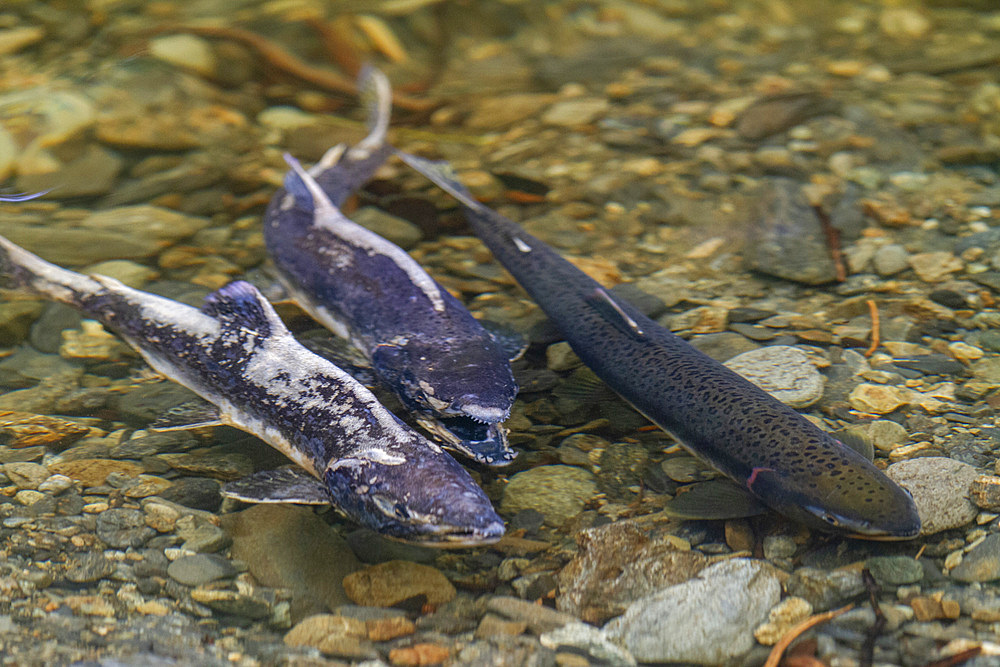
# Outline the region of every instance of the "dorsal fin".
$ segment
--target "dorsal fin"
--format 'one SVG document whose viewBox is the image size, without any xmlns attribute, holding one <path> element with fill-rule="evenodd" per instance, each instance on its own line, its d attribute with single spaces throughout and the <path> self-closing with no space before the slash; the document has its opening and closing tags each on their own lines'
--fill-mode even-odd
<svg viewBox="0 0 1000 667">
<path fill-rule="evenodd" d="M 402 151 L 396 150 L 395 152 L 403 161 L 454 197 L 463 205 L 478 212 L 485 211 L 486 207 L 476 200 L 466 188 L 458 181 L 454 172 L 448 163 L 443 161 L 433 161 L 418 157 Z"/>
<path fill-rule="evenodd" d="M 590 305 L 608 322 L 624 333 L 637 340 L 645 340 L 645 333 L 636 321 L 602 288 L 597 288 L 584 299 Z"/>
<path fill-rule="evenodd" d="M 206 296 L 202 308 L 204 313 L 216 319 L 225 327 L 235 327 L 265 335 L 271 335 L 288 332 L 286 328 L 271 305 L 252 284 L 242 281 L 235 281 Z"/>
</svg>

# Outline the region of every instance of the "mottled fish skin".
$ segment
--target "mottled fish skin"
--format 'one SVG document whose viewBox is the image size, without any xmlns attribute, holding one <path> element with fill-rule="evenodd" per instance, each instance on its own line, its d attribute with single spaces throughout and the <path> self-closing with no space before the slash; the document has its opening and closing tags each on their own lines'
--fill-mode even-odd
<svg viewBox="0 0 1000 667">
<path fill-rule="evenodd" d="M 649 319 L 624 300 L 609 293 L 548 246 L 511 221 L 475 201 L 444 165 L 401 154 L 402 158 L 459 200 L 474 231 L 557 325 L 580 358 L 614 390 L 656 424 L 676 437 L 687 449 L 739 483 L 770 508 L 815 528 L 870 539 L 909 539 L 919 534 L 920 522 L 912 497 L 864 458 L 761 389 Z"/>
<path fill-rule="evenodd" d="M 268 302 L 247 282 L 235 282 L 207 296 L 202 310 L 128 287 L 106 276 L 86 276 L 57 267 L 0 237 L 0 285 L 44 296 L 78 308 L 121 336 L 156 370 L 217 406 L 223 422 L 259 436 L 325 484 L 333 504 L 352 520 L 393 538 L 441 547 L 488 543 L 502 536 L 503 525 L 481 489 L 452 457 L 401 422 L 366 389 L 338 367 L 306 350 L 288 332 Z"/>
<path fill-rule="evenodd" d="M 404 250 L 346 218 L 337 207 L 347 195 L 372 175 L 391 150 L 385 142 L 390 94 L 385 78 L 371 73 L 376 102 L 371 134 L 354 148 L 333 150 L 307 173 L 292 170 L 271 203 L 264 217 L 264 236 L 269 253 L 292 297 L 319 322 L 342 337 L 349 338 L 369 359 L 379 382 L 396 393 L 420 424 L 449 447 L 478 462 L 494 466 L 508 465 L 517 454 L 509 447 L 501 422 L 507 418 L 518 389 L 505 351 L 458 300 L 431 278 Z"/>
</svg>

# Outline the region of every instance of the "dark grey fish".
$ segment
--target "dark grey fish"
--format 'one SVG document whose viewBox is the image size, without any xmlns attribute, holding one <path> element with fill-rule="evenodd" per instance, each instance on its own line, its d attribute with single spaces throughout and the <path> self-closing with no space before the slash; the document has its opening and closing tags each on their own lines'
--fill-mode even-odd
<svg viewBox="0 0 1000 667">
<path fill-rule="evenodd" d="M 188 388 L 218 408 L 219 421 L 258 436 L 300 466 L 308 475 L 258 475 L 253 484 L 239 486 L 235 495 L 259 502 L 328 502 L 355 521 L 389 537 L 436 546 L 458 546 L 488 543 L 501 537 L 504 527 L 483 492 L 462 467 L 440 448 L 409 428 L 379 403 L 369 391 L 336 366 L 306 350 L 289 333 L 269 303 L 247 282 L 234 282 L 207 296 L 202 310 L 128 287 L 108 277 L 83 275 L 57 267 L 0 237 L 0 284 L 74 306 L 116 332 L 157 371 Z"/>
<path fill-rule="evenodd" d="M 737 482 L 769 508 L 821 530 L 835 531 L 870 539 L 904 539 L 918 536 L 921 523 L 911 496 L 860 455 L 742 377 L 688 344 L 585 275 L 543 242 L 522 230 L 519 226 L 474 200 L 444 165 L 401 153 L 401 158 L 458 199 L 474 231 L 550 317 L 585 364 L 645 416 L 678 439 L 689 450 Z"/>
<path fill-rule="evenodd" d="M 307 173 L 294 164 L 264 216 L 264 234 L 269 254 L 293 299 L 329 330 L 349 340 L 369 359 L 377 381 L 397 394 L 417 422 L 449 447 L 481 463 L 495 466 L 508 465 L 515 457 L 501 422 L 507 418 L 517 392 L 506 349 L 451 294 L 429 276 L 404 250 L 346 218 L 336 205 L 371 176 L 391 151 L 385 141 L 391 95 L 386 78 L 372 69 L 363 88 L 375 89 L 371 135 L 351 149 L 335 148 Z"/>
</svg>

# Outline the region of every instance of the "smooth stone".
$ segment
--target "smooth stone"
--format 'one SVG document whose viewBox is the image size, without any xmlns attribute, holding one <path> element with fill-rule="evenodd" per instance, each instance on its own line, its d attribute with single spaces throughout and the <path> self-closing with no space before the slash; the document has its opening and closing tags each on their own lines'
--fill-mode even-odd
<svg viewBox="0 0 1000 667">
<path fill-rule="evenodd" d="M 864 412 L 876 414 L 887 414 L 909 403 L 907 391 L 894 386 L 868 383 L 863 383 L 856 386 L 847 397 L 852 408 Z"/>
<path fill-rule="evenodd" d="M 577 98 L 557 102 L 544 111 L 541 116 L 542 122 L 552 125 L 567 127 L 589 124 L 607 112 L 610 107 L 609 101 L 603 98 Z"/>
<path fill-rule="evenodd" d="M 883 277 L 887 277 L 893 275 L 902 271 L 909 267 L 909 254 L 903 245 L 896 244 L 888 244 L 877 249 L 874 254 L 873 260 L 875 269 L 878 274 Z"/>
<path fill-rule="evenodd" d="M 826 571 L 810 567 L 802 567 L 795 571 L 786 583 L 786 589 L 789 595 L 800 597 L 808 601 L 815 611 L 825 611 L 841 605 L 847 600 L 863 592 L 865 587 L 860 570 L 840 570 Z"/>
<path fill-rule="evenodd" d="M 206 588 L 195 588 L 191 593 L 191 599 L 221 613 L 255 619 L 265 618 L 271 614 L 270 604 L 265 600 L 235 591 Z"/>
<path fill-rule="evenodd" d="M 109 260 L 86 267 L 83 272 L 89 275 L 94 274 L 113 278 L 132 288 L 141 289 L 159 275 L 157 271 L 145 265 L 128 260 Z"/>
<path fill-rule="evenodd" d="M 640 662 L 686 662 L 700 664 L 719 664 L 749 651 L 754 644 L 753 630 L 766 619 L 769 611 L 778 603 L 781 593 L 781 584 L 776 574 L 764 562 L 738 558 L 711 565 L 690 581 L 663 589 L 632 603 L 623 615 L 609 622 L 604 629 L 609 639 L 622 645 Z"/>
<path fill-rule="evenodd" d="M 66 579 L 75 583 L 88 583 L 97 581 L 111 575 L 114 570 L 114 564 L 106 558 L 99 552 L 85 552 L 81 554 L 74 554 L 67 559 L 66 566 Z"/>
<path fill-rule="evenodd" d="M 217 63 L 211 45 L 205 40 L 198 36 L 185 34 L 164 35 L 151 40 L 148 47 L 150 55 L 165 62 L 194 71 L 204 76 L 211 78 L 215 76 Z"/>
<path fill-rule="evenodd" d="M 602 630 L 581 622 L 567 623 L 560 628 L 544 633 L 539 638 L 540 643 L 545 647 L 556 650 L 569 647 L 574 654 L 584 654 L 601 664 L 628 666 L 637 664 L 635 660 L 627 651 L 608 640 Z"/>
<path fill-rule="evenodd" d="M 208 477 L 227 481 L 240 479 L 254 473 L 253 461 L 246 454 L 209 449 L 182 453 L 168 453 L 160 454 L 156 458 L 168 464 L 171 468 L 187 474 Z"/>
<path fill-rule="evenodd" d="M 113 473 L 121 473 L 131 477 L 137 476 L 143 472 L 143 466 L 129 461 L 118 461 L 109 459 L 83 458 L 74 460 L 55 462 L 49 465 L 50 472 L 63 475 L 80 482 L 86 487 L 96 487 L 104 484 L 108 476 Z"/>
<path fill-rule="evenodd" d="M 819 220 L 797 182 L 785 178 L 773 180 L 761 200 L 761 209 L 752 225 L 751 242 L 744 247 L 744 254 L 752 269 L 765 274 L 810 285 L 829 283 L 835 280 L 835 270 Z"/>
<path fill-rule="evenodd" d="M 578 622 L 577 618 L 571 614 L 562 612 L 518 598 L 510 596 L 492 596 L 487 601 L 486 606 L 487 610 L 511 621 L 523 622 L 532 633 L 540 634 L 554 630 L 570 623 Z"/>
<path fill-rule="evenodd" d="M 359 209 L 350 216 L 353 221 L 380 236 L 401 247 L 405 250 L 409 250 L 422 240 L 423 233 L 420 227 L 404 219 L 372 206 L 367 206 Z"/>
<path fill-rule="evenodd" d="M 333 609 L 349 601 L 341 582 L 346 575 L 361 566 L 343 539 L 309 508 L 300 506 L 260 504 L 240 512 L 221 516 L 223 527 L 233 540 L 230 550 L 231 557 L 245 562 L 254 578 L 264 586 L 289 589 L 292 594 L 292 618 L 295 622 L 307 615 Z"/>
<path fill-rule="evenodd" d="M 183 477 L 174 480 L 172 485 L 159 493 L 159 497 L 189 508 L 213 512 L 217 510 L 221 504 L 220 483 L 213 479 L 194 477 Z"/>
<path fill-rule="evenodd" d="M 945 457 L 922 457 L 899 462 L 889 466 L 886 471 L 888 477 L 910 492 L 916 505 L 922 524 L 921 535 L 928 535 L 967 525 L 973 521 L 979 510 L 970 500 L 970 487 L 978 475 L 976 469 L 969 464 Z"/>
<path fill-rule="evenodd" d="M 970 488 L 971 499 L 980 508 L 988 511 L 995 512 L 1000 511 L 1000 477 L 991 475 L 980 475 L 973 482 Z"/>
<path fill-rule="evenodd" d="M 935 252 L 919 253 L 909 256 L 909 263 L 920 280 L 930 283 L 940 282 L 946 279 L 949 274 L 962 270 L 964 266 L 964 262 L 949 251 L 937 251 Z"/>
<path fill-rule="evenodd" d="M 432 567 L 407 561 L 390 561 L 365 568 L 347 575 L 343 580 L 344 590 L 352 602 L 363 606 L 390 607 L 418 596 L 423 596 L 428 604 L 435 606 L 447 603 L 455 597 L 456 590 L 449 580 L 438 570 Z"/>
<path fill-rule="evenodd" d="M 741 354 L 758 349 L 758 345 L 741 334 L 730 331 L 714 333 L 696 336 L 689 341 L 692 346 L 716 360 L 724 363 L 728 360 Z"/>
<path fill-rule="evenodd" d="M 603 526 L 582 530 L 576 536 L 578 552 L 558 574 L 559 592 L 556 602 L 557 609 L 572 614 L 589 623 L 598 624 L 625 611 L 631 603 L 653 591 L 687 581 L 696 575 L 708 565 L 708 559 L 699 552 L 681 550 L 674 541 L 652 538 L 631 522 L 621 521 Z"/>
<path fill-rule="evenodd" d="M 208 226 L 211 220 L 184 215 L 161 207 L 142 205 L 95 211 L 71 226 L 44 225 L 40 226 L 11 223 L 4 234 L 13 242 L 33 252 L 39 253 L 47 260 L 62 266 L 82 266 L 113 259 L 140 259 L 154 256 L 164 248 Z"/>
<path fill-rule="evenodd" d="M 909 434 L 903 426 L 893 421 L 880 419 L 868 423 L 865 428 L 868 438 L 874 447 L 880 451 L 889 452 L 904 444 L 909 439 Z"/>
<path fill-rule="evenodd" d="M 183 517 L 175 524 L 175 532 L 183 541 L 182 548 L 199 553 L 213 553 L 222 549 L 229 545 L 231 541 L 223 529 L 208 521 L 195 519 L 194 517 Z"/>
<path fill-rule="evenodd" d="M 951 570 L 950 577 L 958 581 L 967 582 L 985 582 L 1000 579 L 1000 534 L 991 534 L 966 554 L 961 563 Z"/>
<path fill-rule="evenodd" d="M 547 525 L 558 527 L 581 513 L 585 504 L 597 492 L 597 483 L 593 474 L 583 469 L 562 465 L 550 465 L 533 468 L 513 475 L 504 489 L 501 511 L 507 515 L 513 515 L 525 509 L 533 509 L 543 513 Z"/>
<path fill-rule="evenodd" d="M 726 361 L 725 365 L 787 405 L 797 409 L 807 407 L 817 402 L 823 395 L 823 379 L 817 368 L 801 350 L 790 346 L 775 345 L 761 348 L 741 354 Z"/>
<path fill-rule="evenodd" d="M 924 573 L 923 568 L 917 560 L 906 556 L 884 556 L 869 558 L 865 564 L 878 583 L 884 586 L 895 586 L 918 583 L 923 579 Z"/>
<path fill-rule="evenodd" d="M 157 533 L 146 525 L 143 513 L 138 510 L 114 508 L 100 513 L 97 518 L 96 525 L 96 535 L 104 542 L 113 548 L 140 547 Z"/>
<path fill-rule="evenodd" d="M 30 300 L 15 300 L 0 303 L 0 340 L 4 341 L 4 345 L 12 345 L 24 341 L 29 335 L 33 324 L 45 307 L 42 302 Z"/>
<path fill-rule="evenodd" d="M 200 553 L 192 556 L 183 556 L 171 562 L 167 568 L 167 574 L 176 581 L 182 584 L 190 586 L 199 586 L 216 580 L 234 576 L 238 571 L 230 560 L 213 554 Z"/>
<path fill-rule="evenodd" d="M 283 641 L 288 646 L 310 646 L 319 649 L 323 641 L 330 636 L 342 636 L 365 637 L 368 632 L 364 621 L 340 615 L 328 614 L 315 614 L 301 620 L 285 634 Z"/>
<path fill-rule="evenodd" d="M 3 472 L 10 480 L 14 484 L 20 489 L 27 489 L 34 490 L 38 489 L 39 485 L 49 478 L 50 474 L 49 470 L 41 464 L 28 462 L 13 462 L 4 464 L 2 467 Z"/>
</svg>

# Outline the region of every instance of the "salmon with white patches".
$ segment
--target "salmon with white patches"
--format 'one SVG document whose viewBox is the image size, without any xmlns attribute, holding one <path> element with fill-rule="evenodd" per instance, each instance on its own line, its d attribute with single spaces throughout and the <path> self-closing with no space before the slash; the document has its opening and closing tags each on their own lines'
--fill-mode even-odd
<svg viewBox="0 0 1000 667">
<path fill-rule="evenodd" d="M 506 218 L 475 201 L 445 165 L 399 153 L 405 161 L 457 198 L 475 232 L 556 324 L 576 353 L 605 383 L 661 428 L 676 437 L 687 449 L 733 479 L 769 508 L 816 528 L 868 539 L 906 539 L 918 536 L 920 521 L 912 497 L 889 479 L 868 460 L 750 382 L 654 322 L 626 301 L 612 294 L 560 256 L 556 251 Z"/>
<path fill-rule="evenodd" d="M 447 453 L 403 423 L 379 403 L 371 392 L 335 365 L 302 347 L 289 333 L 268 302 L 247 282 L 234 282 L 207 296 L 201 310 L 126 286 L 113 279 L 97 275 L 87 276 L 57 267 L 0 237 L 0 286 L 43 296 L 75 307 L 117 333 L 158 372 L 195 392 L 218 409 L 218 420 L 257 436 L 292 459 L 303 470 L 259 473 L 229 495 L 256 502 L 330 503 L 351 519 L 389 537 L 433 546 L 458 546 L 488 543 L 501 538 L 504 526 L 481 489 Z"/>
<path fill-rule="evenodd" d="M 369 361 L 377 381 L 394 392 L 419 423 L 447 447 L 486 465 L 508 465 L 515 457 L 501 422 L 506 419 L 518 391 L 505 347 L 478 322 L 461 303 L 431 277 L 403 249 L 348 219 L 337 206 L 373 174 L 391 152 L 385 140 L 389 111 L 390 91 L 386 78 L 370 69 L 361 88 L 369 90 L 372 98 L 371 134 L 352 148 L 336 147 L 307 172 L 289 158 L 292 168 L 264 216 L 264 235 L 268 252 L 292 298 L 325 327 L 354 344 Z"/>
</svg>

